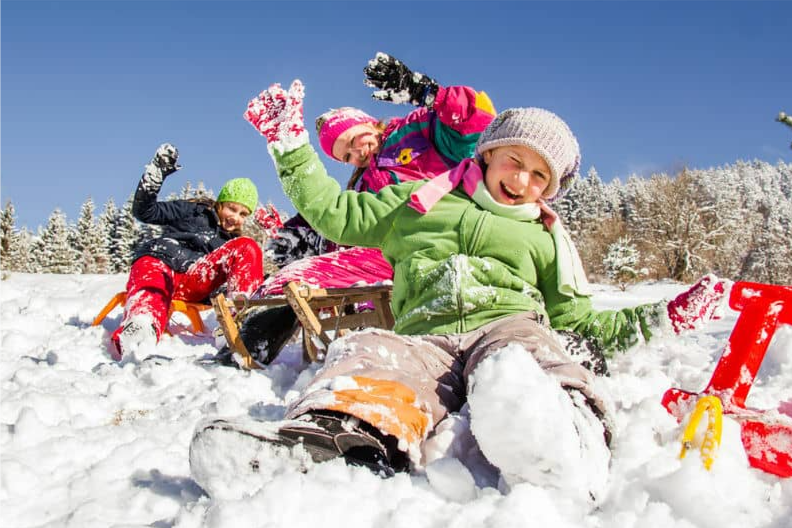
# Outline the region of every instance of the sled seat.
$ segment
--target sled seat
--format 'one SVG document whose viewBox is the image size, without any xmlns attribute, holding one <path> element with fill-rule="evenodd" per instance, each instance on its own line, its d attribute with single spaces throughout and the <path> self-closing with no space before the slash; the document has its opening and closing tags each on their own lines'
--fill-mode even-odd
<svg viewBox="0 0 792 528">
<path fill-rule="evenodd" d="M 217 318 L 230 350 L 241 355 L 243 359 L 243 367 L 249 369 L 262 368 L 253 358 L 243 343 L 239 331 L 239 321 L 246 310 L 256 307 L 267 306 L 272 307 L 289 305 L 294 311 L 303 329 L 303 349 L 306 360 L 313 362 L 319 360 L 321 355 L 335 338 L 342 336 L 350 329 L 374 327 L 388 329 L 392 329 L 395 323 L 390 304 L 392 286 L 365 286 L 346 288 L 313 288 L 301 283 L 291 282 L 284 286 L 284 294 L 252 300 L 229 300 L 222 293 L 211 299 Z M 354 304 L 370 302 L 374 310 L 362 312 L 354 312 Z"/>
<path fill-rule="evenodd" d="M 212 309 L 211 305 L 200 303 L 189 302 L 181 300 L 172 300 L 171 303 L 169 316 L 175 312 L 179 312 L 185 314 L 191 323 L 191 330 L 193 334 L 205 333 L 205 327 L 201 318 L 200 312 Z M 115 307 L 125 305 L 127 296 L 126 292 L 122 291 L 114 295 L 111 299 L 94 319 L 91 326 L 98 326 Z M 167 329 L 166 332 L 170 333 Z"/>
</svg>

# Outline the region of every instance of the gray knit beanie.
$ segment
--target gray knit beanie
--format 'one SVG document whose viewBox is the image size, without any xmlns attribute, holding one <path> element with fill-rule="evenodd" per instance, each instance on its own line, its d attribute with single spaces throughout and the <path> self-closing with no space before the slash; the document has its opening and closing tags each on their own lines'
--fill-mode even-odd
<svg viewBox="0 0 792 528">
<path fill-rule="evenodd" d="M 524 145 L 539 153 L 551 168 L 551 181 L 543 194 L 544 198 L 551 200 L 558 197 L 568 190 L 578 174 L 580 163 L 580 154 L 578 142 L 566 123 L 554 113 L 540 108 L 511 108 L 498 114 L 481 135 L 476 146 L 476 155 L 480 158 L 485 151 L 501 146 L 510 145 Z"/>
</svg>

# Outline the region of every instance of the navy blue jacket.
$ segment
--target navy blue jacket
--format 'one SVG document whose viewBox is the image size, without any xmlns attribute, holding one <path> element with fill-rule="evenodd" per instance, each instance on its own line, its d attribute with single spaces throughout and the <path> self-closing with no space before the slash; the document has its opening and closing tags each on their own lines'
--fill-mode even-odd
<svg viewBox="0 0 792 528">
<path fill-rule="evenodd" d="M 135 251 L 134 260 L 148 255 L 161 260 L 176 272 L 184 272 L 198 259 L 220 247 L 228 241 L 237 236 L 221 228 L 218 215 L 211 204 L 183 200 L 157 201 L 157 197 L 162 185 L 162 180 L 153 179 L 144 174 L 135 193 L 132 212 L 135 218 L 144 223 L 164 226 L 163 236 L 141 243 Z"/>
</svg>

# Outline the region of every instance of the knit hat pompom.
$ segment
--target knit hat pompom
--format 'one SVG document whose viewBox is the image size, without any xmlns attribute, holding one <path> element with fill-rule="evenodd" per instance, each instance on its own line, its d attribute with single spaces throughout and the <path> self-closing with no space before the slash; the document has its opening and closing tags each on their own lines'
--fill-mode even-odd
<svg viewBox="0 0 792 528">
<path fill-rule="evenodd" d="M 512 108 L 499 113 L 481 135 L 476 146 L 476 157 L 481 157 L 484 152 L 500 146 L 513 145 L 524 145 L 537 152 L 547 163 L 551 170 L 551 180 L 543 195 L 548 200 L 556 199 L 570 188 L 575 178 L 579 175 L 580 153 L 578 142 L 568 126 L 560 117 L 549 111 L 539 108 Z"/>
<path fill-rule="evenodd" d="M 333 155 L 333 146 L 338 137 L 347 130 L 353 126 L 364 123 L 368 123 L 377 124 L 378 120 L 359 109 L 350 107 L 343 107 L 336 109 L 332 109 L 319 116 L 316 120 L 316 128 L 322 150 L 331 158 L 336 159 Z"/>
<path fill-rule="evenodd" d="M 232 202 L 239 203 L 248 208 L 251 213 L 256 210 L 258 203 L 258 192 L 254 183 L 248 178 L 235 178 L 227 181 L 221 189 L 217 198 L 217 203 Z"/>
</svg>

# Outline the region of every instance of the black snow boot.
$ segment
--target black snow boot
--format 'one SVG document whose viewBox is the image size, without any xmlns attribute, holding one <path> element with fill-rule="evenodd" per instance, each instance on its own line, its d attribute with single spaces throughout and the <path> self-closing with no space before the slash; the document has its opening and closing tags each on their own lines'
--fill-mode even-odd
<svg viewBox="0 0 792 528">
<path fill-rule="evenodd" d="M 366 467 L 376 474 L 387 477 L 393 476 L 396 472 L 407 471 L 409 464 L 407 456 L 396 448 L 397 440 L 393 437 L 385 435 L 370 425 L 346 414 L 329 411 L 315 411 L 303 415 L 282 425 L 278 430 L 278 442 L 290 447 L 300 442 L 315 462 L 321 462 L 342 456 L 349 465 Z"/>
<path fill-rule="evenodd" d="M 242 341 L 247 349 L 257 362 L 264 365 L 271 363 L 277 356 L 281 350 L 299 328 L 299 322 L 295 313 L 289 305 L 269 308 L 255 309 L 247 313 L 241 321 L 239 330 Z M 236 365 L 229 348 L 225 345 L 215 357 L 215 360 L 223 364 Z"/>
</svg>

